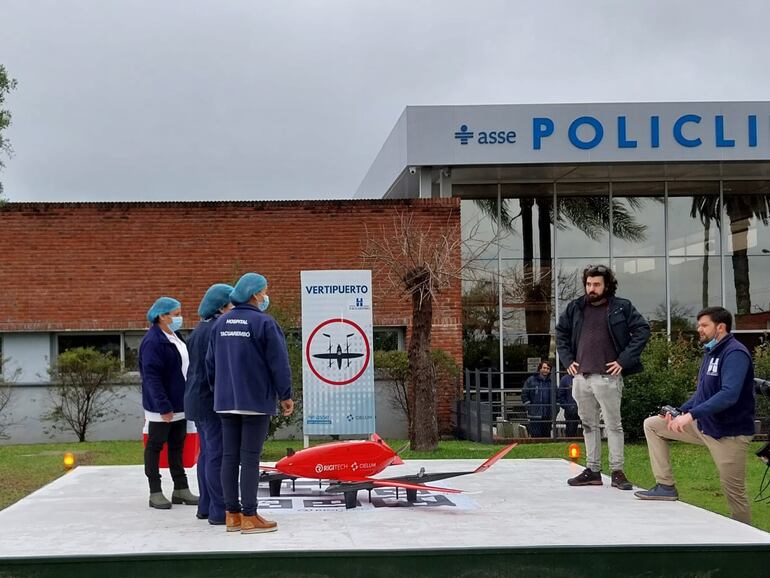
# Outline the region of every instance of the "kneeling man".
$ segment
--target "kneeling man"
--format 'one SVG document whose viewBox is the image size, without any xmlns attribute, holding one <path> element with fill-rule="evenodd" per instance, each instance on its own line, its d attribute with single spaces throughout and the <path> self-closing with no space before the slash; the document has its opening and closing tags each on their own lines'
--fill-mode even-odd
<svg viewBox="0 0 770 578">
<path fill-rule="evenodd" d="M 646 419 L 644 425 L 651 465 L 656 481 L 655 487 L 649 490 L 635 492 L 638 498 L 646 500 L 674 500 L 678 498 L 669 458 L 669 440 L 704 445 L 708 448 L 719 472 L 721 484 L 733 519 L 750 524 L 751 513 L 746 491 L 746 459 L 748 447 L 754 433 L 755 405 L 753 387 L 754 370 L 750 353 L 731 333 L 732 315 L 723 307 L 709 307 L 699 312 L 697 328 L 705 353 L 699 372 L 696 392 L 680 409 L 677 418 L 667 412 L 664 416 L 654 416 Z"/>
</svg>

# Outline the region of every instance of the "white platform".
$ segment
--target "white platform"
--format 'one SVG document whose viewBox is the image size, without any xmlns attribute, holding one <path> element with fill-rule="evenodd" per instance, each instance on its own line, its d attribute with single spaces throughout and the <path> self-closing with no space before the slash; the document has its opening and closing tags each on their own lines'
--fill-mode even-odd
<svg viewBox="0 0 770 578">
<path fill-rule="evenodd" d="M 277 533 L 241 536 L 195 518 L 195 506 L 175 506 L 167 512 L 147 507 L 147 486 L 142 466 L 79 467 L 0 513 L 0 557 L 40 557 L 169 553 L 305 551 L 322 550 L 331 551 L 493 547 L 729 544 L 734 545 L 770 545 L 770 534 L 681 502 L 645 502 L 635 499 L 632 492 L 611 488 L 607 477 L 603 487 L 570 488 L 565 481 L 583 468 L 564 460 L 540 459 L 536 460 L 502 460 L 487 472 L 435 483 L 466 490 L 469 507 L 385 507 L 348 510 L 294 512 L 262 511 L 280 524 Z M 462 471 L 475 468 L 483 460 L 418 460 L 388 469 L 381 477 L 415 473 L 423 466 L 428 471 Z M 170 479 L 165 471 L 164 486 L 169 494 Z M 367 502 L 367 492 L 361 491 L 358 500 Z M 190 470 L 190 481 L 194 487 L 195 473 Z"/>
</svg>

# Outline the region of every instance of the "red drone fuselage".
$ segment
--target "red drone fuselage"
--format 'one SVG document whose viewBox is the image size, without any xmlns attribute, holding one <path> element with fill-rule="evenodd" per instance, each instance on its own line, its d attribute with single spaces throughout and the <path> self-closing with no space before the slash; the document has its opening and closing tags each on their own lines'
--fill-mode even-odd
<svg viewBox="0 0 770 578">
<path fill-rule="evenodd" d="M 279 460 L 274 468 L 284 474 L 295 477 L 328 479 L 354 482 L 363 480 L 382 471 L 388 466 L 402 463 L 396 452 L 383 443 L 362 440 L 330 443 L 300 450 Z"/>
</svg>

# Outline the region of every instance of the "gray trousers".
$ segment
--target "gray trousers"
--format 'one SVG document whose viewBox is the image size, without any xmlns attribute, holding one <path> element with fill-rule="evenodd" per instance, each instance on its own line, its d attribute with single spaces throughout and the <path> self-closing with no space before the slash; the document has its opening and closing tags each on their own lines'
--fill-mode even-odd
<svg viewBox="0 0 770 578">
<path fill-rule="evenodd" d="M 578 413 L 582 423 L 586 450 L 587 467 L 595 472 L 601 471 L 601 444 L 600 411 L 607 432 L 610 467 L 612 471 L 623 470 L 624 462 L 624 434 L 621 421 L 621 404 L 623 381 L 621 376 L 591 374 L 586 377 L 578 373 L 573 379 L 573 395 L 578 407 Z"/>
<path fill-rule="evenodd" d="M 721 485 L 727 499 L 732 518 L 747 524 L 751 524 L 751 511 L 746 491 L 746 467 L 747 453 L 752 436 L 728 436 L 716 439 L 703 433 L 697 428 L 697 420 L 686 426 L 682 432 L 675 432 L 668 429 L 666 420 L 659 416 L 651 416 L 644 421 L 644 430 L 647 442 L 651 466 L 657 483 L 667 485 L 675 485 L 669 457 L 669 439 L 697 445 L 706 445 L 719 472 Z"/>
</svg>

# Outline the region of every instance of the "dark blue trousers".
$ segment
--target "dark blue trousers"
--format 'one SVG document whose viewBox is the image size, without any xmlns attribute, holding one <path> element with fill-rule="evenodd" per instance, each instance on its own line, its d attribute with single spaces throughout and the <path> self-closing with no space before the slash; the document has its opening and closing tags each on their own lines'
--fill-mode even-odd
<svg viewBox="0 0 770 578">
<path fill-rule="evenodd" d="M 245 415 L 220 413 L 223 437 L 223 452 L 221 476 L 225 507 L 228 512 L 234 513 L 241 512 L 247 516 L 255 515 L 257 510 L 257 495 L 259 471 L 259 462 L 263 445 L 267 436 L 271 415 Z M 240 467 L 240 501 L 239 498 L 239 465 Z"/>
<path fill-rule="evenodd" d="M 195 422 L 198 430 L 200 445 L 200 452 L 198 457 L 197 474 L 200 497 L 198 507 L 198 514 L 206 515 L 211 523 L 223 523 L 225 519 L 225 511 L 221 477 L 221 471 L 223 450 L 222 443 L 222 425 L 219 415 Z"/>
</svg>

